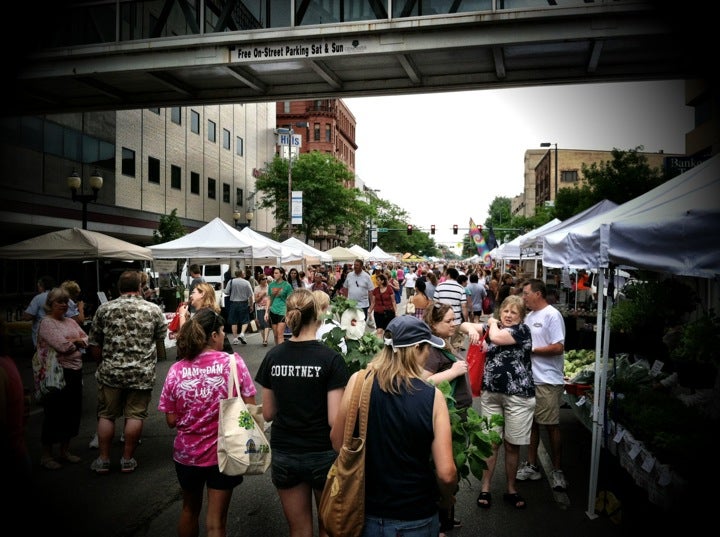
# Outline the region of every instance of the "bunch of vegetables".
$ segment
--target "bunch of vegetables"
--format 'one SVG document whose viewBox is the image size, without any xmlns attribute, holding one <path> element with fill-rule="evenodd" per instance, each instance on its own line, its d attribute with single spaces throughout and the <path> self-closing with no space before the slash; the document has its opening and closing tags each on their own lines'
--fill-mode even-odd
<svg viewBox="0 0 720 537">
<path fill-rule="evenodd" d="M 590 378 L 591 382 L 594 375 L 595 351 L 586 349 L 574 349 L 565 352 L 564 372 L 565 376 L 575 382 L 579 382 L 575 378 L 581 373 L 591 373 Z M 587 383 L 587 379 L 585 379 L 584 383 Z M 587 378 L 587 375 L 582 376 Z"/>
</svg>

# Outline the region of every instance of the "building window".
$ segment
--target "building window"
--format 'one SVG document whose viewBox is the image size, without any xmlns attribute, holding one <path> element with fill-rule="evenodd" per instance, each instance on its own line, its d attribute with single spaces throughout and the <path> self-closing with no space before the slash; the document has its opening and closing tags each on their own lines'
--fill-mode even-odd
<svg viewBox="0 0 720 537">
<path fill-rule="evenodd" d="M 182 124 L 181 119 L 181 108 L 179 107 L 172 107 L 171 110 L 171 121 L 176 124 L 180 125 Z"/>
<path fill-rule="evenodd" d="M 208 120 L 207 131 L 207 137 L 209 141 L 215 143 L 216 141 L 216 124 L 213 120 Z"/>
<path fill-rule="evenodd" d="M 290 105 L 290 101 L 283 101 L 283 113 L 288 114 L 290 113 L 291 106 Z"/>
<path fill-rule="evenodd" d="M 578 170 L 571 170 L 569 171 L 561 171 L 560 177 L 561 183 L 576 183 L 578 180 Z"/>
<path fill-rule="evenodd" d="M 121 163 L 122 174 L 131 177 L 135 177 L 136 172 L 135 171 L 135 151 L 124 147 L 122 149 L 122 165 Z"/>
<path fill-rule="evenodd" d="M 153 157 L 148 157 L 148 182 L 153 183 L 160 184 L 160 160 Z"/>
<path fill-rule="evenodd" d="M 330 124 L 326 124 L 325 135 L 325 141 L 328 142 L 332 142 L 332 133 L 331 126 Z"/>
<path fill-rule="evenodd" d="M 191 124 L 191 132 L 198 134 L 200 133 L 200 116 L 198 112 L 194 110 L 190 110 Z"/>
<path fill-rule="evenodd" d="M 171 165 L 171 188 L 181 190 L 182 184 L 182 170 L 179 166 Z"/>
<path fill-rule="evenodd" d="M 239 208 L 243 206 L 244 192 L 242 188 L 236 188 L 236 204 Z"/>
<path fill-rule="evenodd" d="M 237 138 L 236 136 L 236 154 L 239 156 L 243 156 L 244 152 L 244 143 L 243 138 L 238 136 Z"/>
<path fill-rule="evenodd" d="M 200 193 L 200 174 L 196 172 L 191 172 L 190 183 L 190 190 L 192 194 L 199 195 Z"/>
<path fill-rule="evenodd" d="M 230 150 L 231 148 L 231 134 L 229 130 L 225 129 L 223 129 L 223 145 L 224 149 Z"/>
<path fill-rule="evenodd" d="M 320 124 L 315 122 L 313 131 L 313 137 L 314 141 L 320 141 Z"/>
<path fill-rule="evenodd" d="M 226 183 L 223 183 L 222 200 L 225 203 L 230 203 L 230 193 L 231 189 L 230 184 Z"/>
<path fill-rule="evenodd" d="M 208 184 L 207 182 L 208 190 L 207 195 L 208 199 L 216 199 L 216 180 L 212 178 L 208 178 Z"/>
</svg>

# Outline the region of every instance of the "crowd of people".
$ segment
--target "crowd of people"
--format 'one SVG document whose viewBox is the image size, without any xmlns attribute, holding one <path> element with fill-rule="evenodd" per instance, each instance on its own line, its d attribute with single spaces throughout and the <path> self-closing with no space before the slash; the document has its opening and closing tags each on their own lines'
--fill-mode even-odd
<svg viewBox="0 0 720 537">
<path fill-rule="evenodd" d="M 236 270 L 224 287 L 232 339 L 226 337 L 226 323 L 214 289 L 194 270 L 189 302 L 178 310 L 177 359 L 164 380 L 158 410 L 165 413 L 167 425 L 176 430 L 172 457 L 184 500 L 177 535 L 197 537 L 204 496 L 207 488 L 207 535 L 224 535 L 232 490 L 243 481 L 219 473 L 216 452 L 219 400 L 226 397 L 230 353 L 235 355 L 242 399 L 251 404 L 259 394 L 273 452 L 271 475 L 292 535 L 313 535 L 313 504 L 319 502 L 328 469 L 337 456 L 351 388 L 368 371 L 374 372 L 367 444 L 366 535 L 376 535 L 379 527 L 424 528 L 413 534 L 435 537 L 462 525 L 454 516 L 454 497 L 459 491 L 452 450 L 450 408 L 461 416 L 474 404 L 463 351 L 486 333 L 488 348 L 479 407 L 482 416 L 503 415 L 505 424 L 497 429 L 502 439 L 488 459 L 476 505 L 487 510 L 492 504 L 491 483 L 500 446 L 504 449 L 506 482 L 503 501 L 518 509 L 527 508 L 517 482 L 542 479 L 537 457 L 541 425 L 548 431 L 553 469 L 548 477 L 555 491 L 567 489 L 562 467 L 559 411 L 563 390 L 564 321 L 548 301 L 545 283 L 537 278 L 524 281 L 472 266 L 368 266 L 360 258 L 336 271 L 286 269 L 277 266 L 252 272 Z M 85 319 L 76 281 L 56 286 L 49 276 L 38 280 L 38 293 L 26 310 L 26 318 L 33 321 L 33 341 L 39 353 L 52 348 L 63 367 L 66 387 L 44 401 L 41 467 L 50 471 L 81 461 L 69 448 L 78 433 L 81 415 L 83 354 L 96 361 L 98 455 L 89 468 L 100 475 L 113 470 L 111 453 L 116 421 L 124 417 L 119 471 L 132 474 L 139 466 L 134 456 L 149 409 L 158 360 L 164 358 L 167 321 L 160 307 L 144 297 L 142 272 L 125 271 L 118 280 L 119 296 L 97 307 L 88 334 L 83 329 Z M 332 298 L 338 294 L 354 301 L 367 317 L 374 316 L 374 332 L 386 345 L 361 372 L 350 375 L 342 353 L 321 342 L 321 334 L 338 324 L 325 326 Z M 248 343 L 244 333 L 253 319 L 266 347 L 272 331 L 274 345 L 267 351 L 254 379 L 260 387 L 258 395 L 249 370 L 233 346 Z M 453 394 L 448 401 L 435 386 L 448 380 Z M 483 311 L 483 298 L 492 295 L 495 312 Z M 407 302 L 416 306 L 410 314 L 402 309 Z M 520 455 L 524 446 L 528 457 L 520 464 Z"/>
</svg>

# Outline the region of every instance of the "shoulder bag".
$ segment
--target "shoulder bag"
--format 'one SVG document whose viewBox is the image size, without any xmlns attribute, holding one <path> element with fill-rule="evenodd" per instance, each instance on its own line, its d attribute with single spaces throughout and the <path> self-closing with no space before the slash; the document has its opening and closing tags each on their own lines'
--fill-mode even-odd
<svg viewBox="0 0 720 537">
<path fill-rule="evenodd" d="M 61 390 L 65 388 L 64 371 L 57 359 L 57 355 L 56 350 L 52 347 L 48 346 L 47 351 L 36 350 L 32 360 L 32 364 L 34 384 L 34 393 L 36 400 L 40 402 L 52 392 Z"/>
<path fill-rule="evenodd" d="M 335 461 L 328 472 L 326 483 L 321 496 L 318 509 L 319 518 L 330 537 L 358 537 L 363 533 L 365 513 L 365 444 L 370 396 L 375 373 L 366 371 L 359 374 L 354 387 L 344 427 L 343 444 Z M 359 419 L 359 433 L 357 437 L 353 436 L 356 420 Z"/>
<path fill-rule="evenodd" d="M 236 362 L 234 353 L 229 355 L 230 359 L 230 372 L 228 382 L 228 394 L 227 399 L 220 399 L 217 449 L 218 463 L 220 472 L 226 475 L 256 475 L 263 474 L 271 464 L 271 449 L 268 441 L 264 433 L 264 422 L 258 416 L 261 405 L 246 404 L 240 395 L 240 385 L 238 379 Z M 236 386 L 238 396 L 234 395 Z"/>
<path fill-rule="evenodd" d="M 484 341 L 489 330 L 485 329 L 482 337 L 478 343 L 469 345 L 466 359 L 468 366 L 468 374 L 473 397 L 479 397 L 481 394 L 485 361 L 487 352 L 487 346 Z"/>
</svg>

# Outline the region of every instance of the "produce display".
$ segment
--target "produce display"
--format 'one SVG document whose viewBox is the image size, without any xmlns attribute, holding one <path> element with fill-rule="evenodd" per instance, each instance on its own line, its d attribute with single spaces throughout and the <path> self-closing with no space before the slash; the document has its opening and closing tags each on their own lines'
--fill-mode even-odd
<svg viewBox="0 0 720 537">
<path fill-rule="evenodd" d="M 586 349 L 573 349 L 565 352 L 564 374 L 571 382 L 584 383 L 592 383 L 594 375 L 595 361 L 595 351 Z M 579 379 L 574 378 L 581 374 L 583 378 Z M 589 379 L 587 374 L 590 374 Z"/>
</svg>

